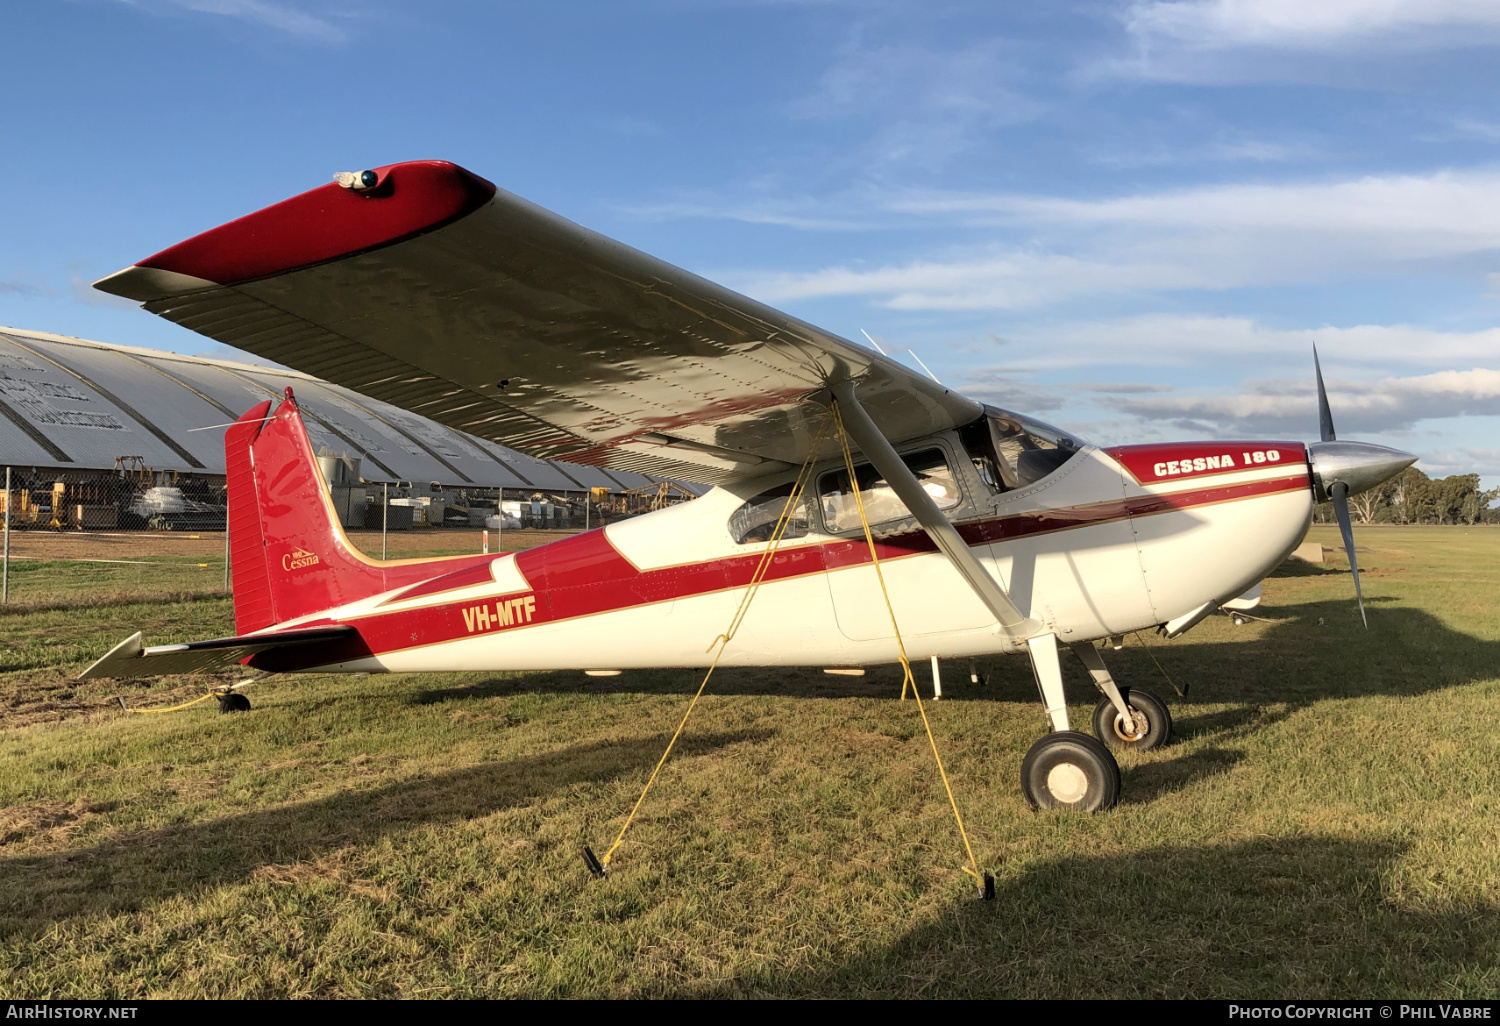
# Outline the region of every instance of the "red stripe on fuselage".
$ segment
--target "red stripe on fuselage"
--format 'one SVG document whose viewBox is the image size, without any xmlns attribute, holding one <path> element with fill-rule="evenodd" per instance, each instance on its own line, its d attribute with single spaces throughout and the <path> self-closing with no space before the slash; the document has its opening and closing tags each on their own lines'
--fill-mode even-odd
<svg viewBox="0 0 1500 1026">
<path fill-rule="evenodd" d="M 1139 483 L 1146 485 L 1270 468 L 1279 465 L 1290 472 L 1293 468 L 1306 465 L 1306 448 L 1301 442 L 1264 442 L 1226 441 L 1222 442 L 1176 442 L 1123 446 L 1105 449 L 1104 453 L 1121 465 Z"/>
<path fill-rule="evenodd" d="M 525 594 L 535 601 L 524 619 L 515 609 L 497 609 L 516 601 L 516 595 L 438 605 L 412 610 L 373 613 L 347 620 L 358 628 L 360 637 L 338 645 L 319 666 L 397 651 L 611 612 L 747 586 L 762 556 L 758 553 L 650 570 L 637 569 L 608 541 L 603 528 L 517 553 L 518 568 L 534 590 Z M 1306 489 L 1306 471 L 1291 476 L 1168 494 L 1155 494 L 956 525 L 970 545 L 1011 540 L 1195 507 L 1243 500 Z M 775 555 L 765 577 L 767 583 L 870 563 L 869 546 L 863 538 L 784 548 Z M 876 541 L 879 558 L 885 561 L 937 551 L 925 533 L 912 532 Z M 490 626 L 480 630 L 475 619 L 483 608 Z M 502 623 L 501 613 L 509 613 L 509 623 Z"/>
</svg>

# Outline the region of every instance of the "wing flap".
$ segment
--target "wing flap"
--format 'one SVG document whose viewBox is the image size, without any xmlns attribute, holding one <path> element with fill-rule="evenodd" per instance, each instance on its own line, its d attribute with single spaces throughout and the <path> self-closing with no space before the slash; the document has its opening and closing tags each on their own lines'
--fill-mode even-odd
<svg viewBox="0 0 1500 1026">
<path fill-rule="evenodd" d="M 82 672 L 77 679 L 124 678 L 177 674 L 218 672 L 239 667 L 247 658 L 264 653 L 300 649 L 344 641 L 356 632 L 351 625 L 334 625 L 272 634 L 236 636 L 183 644 L 146 647 L 142 645 L 142 634 L 138 632 L 123 641 Z"/>
</svg>

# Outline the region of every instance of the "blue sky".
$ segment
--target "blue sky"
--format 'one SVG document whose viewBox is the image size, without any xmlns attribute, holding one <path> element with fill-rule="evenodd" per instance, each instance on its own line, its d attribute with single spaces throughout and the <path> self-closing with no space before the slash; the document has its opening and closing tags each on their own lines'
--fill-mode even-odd
<svg viewBox="0 0 1500 1026">
<path fill-rule="evenodd" d="M 867 330 L 895 351 L 914 350 L 947 384 L 1111 442 L 1222 436 L 1316 437 L 1310 344 L 1319 344 L 1341 434 L 1415 450 L 1430 474 L 1476 471 L 1500 485 L 1500 7 L 1492 0 L 1093 0 L 1089 2 L 711 2 L 707 0 L 518 3 L 283 0 L 9 0 L 1 17 L 8 53 L 0 68 L 0 324 L 191 353 L 213 351 L 210 342 L 87 288 L 87 283 L 190 235 L 326 181 L 333 172 L 416 158 L 447 158 L 573 219 L 850 337 Z"/>
</svg>

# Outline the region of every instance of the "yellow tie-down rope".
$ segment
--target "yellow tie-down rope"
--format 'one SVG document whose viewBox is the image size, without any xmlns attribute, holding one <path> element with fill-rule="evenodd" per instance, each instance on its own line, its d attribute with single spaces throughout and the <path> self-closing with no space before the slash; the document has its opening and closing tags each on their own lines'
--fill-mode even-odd
<svg viewBox="0 0 1500 1026">
<path fill-rule="evenodd" d="M 126 707 L 123 698 L 119 699 L 122 709 L 129 714 L 158 714 L 174 712 L 190 707 L 217 696 L 218 692 L 212 691 L 200 697 L 175 706 L 164 708 L 132 708 Z"/>
<path fill-rule="evenodd" d="M 162 708 L 132 708 L 127 706 L 124 697 L 117 695 L 117 701 L 126 714 L 159 714 L 175 712 L 191 707 L 212 698 L 221 698 L 229 694 L 237 694 L 241 688 L 246 687 L 262 678 L 263 677 L 251 678 L 232 685 L 220 686 L 199 697 L 174 706 Z"/>
<path fill-rule="evenodd" d="M 798 507 L 833 417 L 831 412 L 822 421 L 812 442 L 807 456 L 767 545 L 727 629 L 713 640 L 706 651 L 712 651 L 717 644 L 718 649 L 698 689 L 683 715 L 673 735 L 613 843 L 602 857 L 597 857 L 587 845 L 583 850 L 585 861 L 596 876 L 604 876 L 614 853 L 619 847 L 645 799 L 679 738 L 728 645 L 741 625 Z"/>
<path fill-rule="evenodd" d="M 865 538 L 898 647 L 900 661 L 904 673 L 902 691 L 903 701 L 909 686 L 917 705 L 937 768 L 950 804 L 968 859 L 968 864 L 962 870 L 972 877 L 985 899 L 994 899 L 993 877 L 979 872 L 963 820 L 941 758 L 899 630 L 896 617 L 883 576 L 874 539 L 867 517 L 847 436 L 837 402 L 831 405 L 831 412 L 837 424 L 840 443 Z"/>
<path fill-rule="evenodd" d="M 719 645 L 719 650 L 669 742 L 615 840 L 601 859 L 586 845 L 583 850 L 585 861 L 596 876 L 605 876 L 612 859 L 682 732 L 728 644 L 739 628 L 761 583 L 804 492 L 830 422 L 835 423 L 866 539 L 897 642 L 904 673 L 903 698 L 907 687 L 911 687 L 969 862 L 962 870 L 973 878 L 986 900 L 994 897 L 993 876 L 979 873 L 969 839 L 918 691 L 881 572 L 873 536 L 866 515 L 844 427 L 835 401 L 821 424 L 764 554 L 726 631 L 714 639 L 709 648 Z"/>
</svg>

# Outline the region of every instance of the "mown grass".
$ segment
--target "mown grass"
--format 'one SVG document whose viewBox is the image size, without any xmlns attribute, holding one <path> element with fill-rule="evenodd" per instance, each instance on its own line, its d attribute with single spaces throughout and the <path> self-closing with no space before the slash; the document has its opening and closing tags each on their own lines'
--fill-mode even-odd
<svg viewBox="0 0 1500 1026">
<path fill-rule="evenodd" d="M 950 665 L 942 703 L 929 707 L 982 865 L 998 876 L 998 901 L 977 901 L 912 702 L 901 704 L 893 668 L 853 681 L 809 671 L 722 671 L 604 882 L 587 877 L 578 847 L 611 841 L 697 681 L 691 672 L 639 672 L 602 680 L 567 674 L 275 678 L 251 689 L 253 712 L 220 717 L 209 703 L 178 714 L 125 717 L 109 707 L 116 693 L 145 706 L 200 692 L 203 680 L 74 684 L 67 676 L 141 625 L 154 641 L 227 632 L 231 613 L 222 597 L 0 614 L 8 671 L 0 675 L 0 996 L 920 995 L 945 996 L 1495 996 L 1500 990 L 1500 759 L 1500 531 L 1405 528 L 1360 530 L 1371 631 L 1361 628 L 1347 571 L 1291 565 L 1266 582 L 1265 620 L 1237 627 L 1220 617 L 1151 650 L 1189 698 L 1172 697 L 1178 740 L 1164 751 L 1123 757 L 1125 803 L 1101 816 L 1031 813 L 1017 791 L 1017 763 L 1043 726 L 1027 666 L 995 659 L 983 688 Z M 1135 639 L 1109 658 L 1122 680 L 1167 691 L 1147 654 Z M 1073 717 L 1085 724 L 1093 703 L 1080 666 L 1070 666 Z"/>
</svg>

